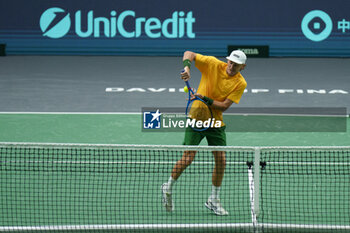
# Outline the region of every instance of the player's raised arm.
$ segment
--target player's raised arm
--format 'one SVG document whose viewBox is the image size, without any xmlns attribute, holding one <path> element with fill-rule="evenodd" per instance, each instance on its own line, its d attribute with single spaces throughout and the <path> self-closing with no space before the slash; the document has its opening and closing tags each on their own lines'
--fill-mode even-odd
<svg viewBox="0 0 350 233">
<path fill-rule="evenodd" d="M 196 53 L 189 51 L 185 51 L 187 52 L 184 52 L 183 58 L 184 72 L 181 73 L 181 77 L 184 81 L 188 81 L 190 78 L 190 70 L 192 63 L 195 59 L 196 57 Z"/>
<path fill-rule="evenodd" d="M 183 57 L 183 61 L 186 61 L 184 60 L 189 59 L 190 61 L 191 62 L 195 60 L 196 54 L 195 52 L 189 51 L 185 51 Z"/>
</svg>

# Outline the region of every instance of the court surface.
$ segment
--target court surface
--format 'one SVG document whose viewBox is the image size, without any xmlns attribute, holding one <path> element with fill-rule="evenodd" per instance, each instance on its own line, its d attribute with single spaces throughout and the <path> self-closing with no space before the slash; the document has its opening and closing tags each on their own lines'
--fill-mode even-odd
<svg viewBox="0 0 350 233">
<path fill-rule="evenodd" d="M 155 133 L 141 132 L 141 107 L 185 107 L 187 96 L 182 91 L 184 84 L 178 75 L 182 65 L 181 57 L 134 57 L 100 56 L 9 56 L 0 58 L 0 141 L 45 142 L 135 144 L 182 144 L 183 133 Z M 264 59 L 248 59 L 247 68 L 242 73 L 248 84 L 247 90 L 238 106 L 234 104 L 231 108 L 244 107 L 325 107 L 350 107 L 350 94 L 348 75 L 350 71 L 350 59 L 306 58 L 268 58 Z M 348 131 L 340 133 L 228 133 L 228 145 L 256 145 L 260 146 L 279 145 L 350 145 Z M 191 85 L 196 88 L 200 79 L 200 73 L 193 67 Z M 73 113 L 94 113 L 92 114 L 71 114 Z"/>
<path fill-rule="evenodd" d="M 63 143 L 88 143 L 111 144 L 142 144 L 165 145 L 181 145 L 184 137 L 184 133 L 180 132 L 159 133 L 155 132 L 142 132 L 142 117 L 140 113 L 134 114 L 98 114 L 94 113 L 90 114 L 29 114 L 8 113 L 4 114 L 0 114 L 0 141 L 7 142 L 40 142 Z M 301 133 L 291 132 L 272 133 L 266 132 L 227 132 L 227 144 L 231 146 L 333 146 L 345 146 L 350 145 L 349 122 L 347 118 L 347 132 L 305 132 Z M 202 140 L 202 145 L 206 145 L 206 141 Z"/>
<path fill-rule="evenodd" d="M 0 58 L 0 112 L 7 112 L 141 112 L 141 107 L 153 107 L 158 106 L 183 107 L 186 102 L 186 95 L 180 91 L 184 86 L 184 82 L 178 77 L 182 67 L 182 57 L 140 57 L 94 56 L 9 56 Z M 247 91 L 243 96 L 239 105 L 231 107 L 350 107 L 350 92 L 348 75 L 350 71 L 350 59 L 304 58 L 262 58 L 260 59 L 248 59 L 246 68 L 242 73 L 248 82 Z M 198 86 L 200 78 L 200 72 L 193 67 L 191 85 L 194 87 Z"/>
</svg>

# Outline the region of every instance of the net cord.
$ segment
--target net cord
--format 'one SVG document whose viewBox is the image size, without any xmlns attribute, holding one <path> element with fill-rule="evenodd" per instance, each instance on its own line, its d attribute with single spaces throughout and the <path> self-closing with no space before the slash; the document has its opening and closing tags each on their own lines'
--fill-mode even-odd
<svg viewBox="0 0 350 233">
<path fill-rule="evenodd" d="M 0 147 L 13 146 L 20 146 L 39 147 L 51 147 L 56 148 L 69 147 L 80 148 L 78 147 L 89 148 L 103 148 L 107 149 L 111 148 L 130 149 L 141 150 L 145 149 L 174 150 L 196 150 L 203 151 L 201 150 L 210 151 L 215 151 L 220 150 L 224 151 L 235 150 L 240 150 L 253 151 L 260 150 L 260 152 L 267 150 L 304 150 L 304 149 L 317 151 L 320 150 L 350 150 L 350 146 L 194 146 L 172 145 L 145 145 L 123 144 L 96 144 L 74 143 L 48 143 L 26 142 L 0 142 Z"/>
</svg>

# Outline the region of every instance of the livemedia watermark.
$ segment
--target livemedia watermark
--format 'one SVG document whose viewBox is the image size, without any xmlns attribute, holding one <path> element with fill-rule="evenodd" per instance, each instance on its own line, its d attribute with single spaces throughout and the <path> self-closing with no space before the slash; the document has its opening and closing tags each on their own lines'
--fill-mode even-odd
<svg viewBox="0 0 350 233">
<path fill-rule="evenodd" d="M 348 116 L 346 107 L 340 108 L 336 107 L 330 108 L 314 108 L 316 107 L 304 108 L 299 107 L 293 108 L 231 108 L 224 112 L 222 120 L 214 117 L 212 118 L 194 119 L 185 115 L 185 108 L 155 107 L 143 107 L 142 112 L 141 123 L 143 132 L 183 132 L 188 126 L 196 130 L 208 130 L 218 128 L 225 126 L 226 132 L 346 132 L 347 128 L 347 122 Z"/>
</svg>

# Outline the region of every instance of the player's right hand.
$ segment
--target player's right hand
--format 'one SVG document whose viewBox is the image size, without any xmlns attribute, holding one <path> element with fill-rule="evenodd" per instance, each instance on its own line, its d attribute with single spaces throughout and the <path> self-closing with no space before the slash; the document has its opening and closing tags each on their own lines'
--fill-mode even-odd
<svg viewBox="0 0 350 233">
<path fill-rule="evenodd" d="M 190 71 L 189 67 L 186 66 L 184 69 L 184 70 L 181 74 L 181 79 L 185 81 L 188 81 L 190 78 Z"/>
</svg>

